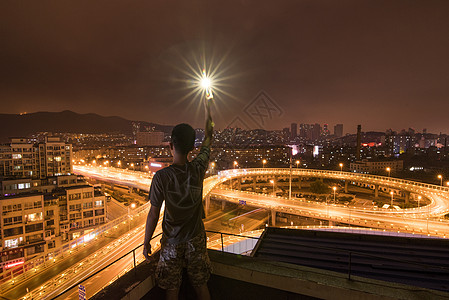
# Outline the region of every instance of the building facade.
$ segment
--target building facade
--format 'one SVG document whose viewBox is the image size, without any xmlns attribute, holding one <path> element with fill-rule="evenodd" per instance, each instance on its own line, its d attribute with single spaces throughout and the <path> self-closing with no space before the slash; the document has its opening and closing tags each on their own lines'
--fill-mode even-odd
<svg viewBox="0 0 449 300">
<path fill-rule="evenodd" d="M 48 177 L 44 180 L 32 179 L 1 180 L 0 211 L 1 215 L 0 226 L 1 235 L 0 258 L 0 266 L 3 270 L 21 263 L 38 255 L 51 252 L 53 248 L 60 246 L 64 243 L 77 238 L 99 224 L 106 222 L 106 207 L 105 196 L 99 191 L 79 180 L 76 175 Z"/>
<path fill-rule="evenodd" d="M 367 160 L 365 159 L 357 162 L 350 163 L 350 168 L 351 172 L 370 174 L 376 174 L 389 175 L 394 172 L 403 170 L 403 160 L 380 160 L 382 161 Z M 386 171 L 388 167 L 390 171 Z"/>
<path fill-rule="evenodd" d="M 72 145 L 61 141 L 59 137 L 46 137 L 45 142 L 36 144 L 30 143 L 24 138 L 12 138 L 10 144 L 0 145 L 0 177 L 25 178 L 29 177 L 34 178 L 44 178 L 50 176 L 66 175 L 72 173 Z"/>
<path fill-rule="evenodd" d="M 163 144 L 164 134 L 163 132 L 137 132 L 136 137 L 136 142 L 138 146 L 159 146 Z"/>
</svg>

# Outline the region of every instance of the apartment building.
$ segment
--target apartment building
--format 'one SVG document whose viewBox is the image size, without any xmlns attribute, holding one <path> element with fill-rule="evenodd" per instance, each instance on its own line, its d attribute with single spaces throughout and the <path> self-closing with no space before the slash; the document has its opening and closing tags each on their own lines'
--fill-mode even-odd
<svg viewBox="0 0 449 300">
<path fill-rule="evenodd" d="M 24 179 L 2 180 L 0 184 L 2 194 L 0 198 L 0 213 L 1 217 L 0 224 L 1 237 L 0 258 L 0 266 L 3 270 L 21 263 L 38 255 L 50 252 L 55 248 L 86 233 L 95 226 L 106 222 L 106 205 L 105 196 L 99 191 L 79 180 L 76 175 L 67 175 L 47 178 L 42 180 L 34 179 Z"/>
<path fill-rule="evenodd" d="M 34 178 L 45 178 L 49 176 L 54 176 L 72 174 L 72 148 L 71 144 L 67 144 L 58 137 L 46 137 L 45 141 L 41 143 L 29 143 L 27 139 L 23 138 L 11 138 L 10 144 L 0 145 L 0 177 L 4 177 L 25 178 L 29 177 Z"/>
</svg>

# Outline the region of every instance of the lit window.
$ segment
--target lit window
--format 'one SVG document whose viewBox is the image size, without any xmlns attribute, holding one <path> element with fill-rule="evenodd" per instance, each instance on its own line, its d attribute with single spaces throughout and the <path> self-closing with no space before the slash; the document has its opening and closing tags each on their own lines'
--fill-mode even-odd
<svg viewBox="0 0 449 300">
<path fill-rule="evenodd" d="M 23 237 L 18 237 L 20 238 L 8 239 L 10 240 L 5 240 L 5 247 L 8 248 L 13 248 L 18 247 L 21 242 L 23 241 Z"/>
<path fill-rule="evenodd" d="M 42 216 L 42 212 L 40 213 L 35 213 L 26 215 L 26 217 L 30 222 L 37 221 L 41 221 L 43 219 Z"/>
</svg>

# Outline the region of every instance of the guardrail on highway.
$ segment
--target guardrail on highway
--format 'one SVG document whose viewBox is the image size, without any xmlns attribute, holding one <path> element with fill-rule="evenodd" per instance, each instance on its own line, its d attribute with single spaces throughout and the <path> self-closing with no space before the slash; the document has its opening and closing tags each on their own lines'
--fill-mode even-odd
<svg viewBox="0 0 449 300">
<path fill-rule="evenodd" d="M 376 175 L 364 174 L 350 172 L 334 171 L 327 170 L 309 169 L 304 169 L 292 168 L 292 175 L 304 175 L 311 176 L 319 174 L 341 176 L 341 179 L 351 179 L 352 176 L 355 179 L 372 179 L 404 184 L 427 188 L 442 191 L 449 192 L 449 187 L 406 180 L 393 177 L 389 177 Z M 218 172 L 218 177 L 220 178 L 223 176 L 240 176 L 251 175 L 251 173 L 256 173 L 260 175 L 264 174 L 269 175 L 275 172 L 280 172 L 285 173 L 286 176 L 290 174 L 290 168 L 252 168 L 250 169 L 236 169 L 226 170 Z"/>
</svg>

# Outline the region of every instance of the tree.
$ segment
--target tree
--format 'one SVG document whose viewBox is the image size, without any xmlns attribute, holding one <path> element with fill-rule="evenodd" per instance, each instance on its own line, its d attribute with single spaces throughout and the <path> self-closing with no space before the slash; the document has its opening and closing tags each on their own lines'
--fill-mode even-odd
<svg viewBox="0 0 449 300">
<path fill-rule="evenodd" d="M 319 194 L 325 194 L 329 192 L 329 187 L 320 180 L 316 180 L 316 181 L 310 184 L 310 188 L 312 193 Z"/>
</svg>

